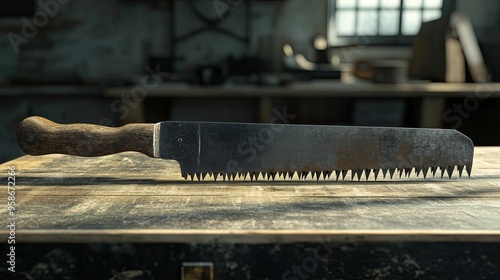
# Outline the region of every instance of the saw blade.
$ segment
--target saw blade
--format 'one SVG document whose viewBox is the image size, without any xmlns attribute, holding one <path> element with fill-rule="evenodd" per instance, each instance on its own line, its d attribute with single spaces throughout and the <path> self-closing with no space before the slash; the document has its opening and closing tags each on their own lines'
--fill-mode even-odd
<svg viewBox="0 0 500 280">
<path fill-rule="evenodd" d="M 413 173 L 425 177 L 430 176 L 451 177 L 455 170 L 461 176 L 464 169 L 470 177 L 473 160 L 473 143 L 469 138 L 456 130 L 444 129 L 395 128 L 383 127 L 332 126 L 304 125 L 223 123 L 196 122 L 163 122 L 157 124 L 156 156 L 166 159 L 173 159 L 179 162 L 183 178 L 202 180 L 208 176 L 216 180 L 248 179 L 252 180 L 265 179 L 273 180 L 277 178 L 290 179 L 334 179 L 367 180 L 373 174 L 374 178 L 397 177 L 408 176 Z"/>
</svg>

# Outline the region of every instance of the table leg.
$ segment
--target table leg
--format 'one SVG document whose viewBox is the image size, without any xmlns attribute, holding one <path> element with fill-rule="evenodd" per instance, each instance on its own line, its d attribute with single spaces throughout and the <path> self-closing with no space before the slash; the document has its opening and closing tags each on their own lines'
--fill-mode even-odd
<svg viewBox="0 0 500 280">
<path fill-rule="evenodd" d="M 268 123 L 271 121 L 272 113 L 272 105 L 273 105 L 271 97 L 260 97 L 259 100 L 259 109 L 258 107 L 259 113 L 259 122 L 262 123 Z"/>
<path fill-rule="evenodd" d="M 446 99 L 443 97 L 424 97 L 422 100 L 420 114 L 419 126 L 423 128 L 441 128 L 442 126 L 443 116 Z"/>
</svg>

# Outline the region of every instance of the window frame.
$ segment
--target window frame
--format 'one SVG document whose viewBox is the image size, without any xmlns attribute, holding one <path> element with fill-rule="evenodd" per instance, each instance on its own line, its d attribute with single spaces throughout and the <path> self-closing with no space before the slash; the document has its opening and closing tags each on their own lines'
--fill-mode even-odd
<svg viewBox="0 0 500 280">
<path fill-rule="evenodd" d="M 403 7 L 403 0 L 400 0 L 401 2 L 399 10 L 399 28 L 398 35 L 336 35 L 335 24 L 336 0 L 327 0 L 327 40 L 329 46 L 361 45 L 366 45 L 368 44 L 376 46 L 410 46 L 413 41 L 414 35 L 402 35 L 401 32 L 402 19 Z M 448 16 L 456 9 L 456 0 L 443 0 L 441 11 L 442 16 Z M 357 15 L 360 10 L 356 2 L 355 10 Z M 380 11 L 380 7 L 376 8 Z"/>
</svg>

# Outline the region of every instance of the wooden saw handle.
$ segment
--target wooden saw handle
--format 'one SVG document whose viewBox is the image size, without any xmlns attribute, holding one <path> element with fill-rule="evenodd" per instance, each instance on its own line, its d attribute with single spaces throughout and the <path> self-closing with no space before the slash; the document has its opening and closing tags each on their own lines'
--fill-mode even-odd
<svg viewBox="0 0 500 280">
<path fill-rule="evenodd" d="M 153 157 L 153 137 L 154 124 L 128 124 L 118 128 L 108 127 L 90 124 L 59 124 L 38 116 L 33 116 L 23 120 L 18 127 L 17 132 L 17 140 L 18 144 L 25 153 L 32 155 L 40 155 L 57 153 L 80 156 L 99 156 L 112 154 L 127 151 L 136 151 L 147 155 Z"/>
</svg>

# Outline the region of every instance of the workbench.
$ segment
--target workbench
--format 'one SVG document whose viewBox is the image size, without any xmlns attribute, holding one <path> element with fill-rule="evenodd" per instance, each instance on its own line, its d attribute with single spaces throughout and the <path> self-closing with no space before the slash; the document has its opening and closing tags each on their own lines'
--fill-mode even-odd
<svg viewBox="0 0 500 280">
<path fill-rule="evenodd" d="M 495 279 L 500 273 L 500 147 L 476 147 L 472 176 L 448 179 L 415 177 L 362 181 L 307 180 L 245 181 L 221 182 L 183 180 L 177 162 L 151 158 L 134 152 L 91 158 L 62 155 L 25 156 L 0 165 L 4 175 L 4 198 L 6 202 L 8 166 L 15 166 L 15 197 L 17 277 L 39 273 L 41 265 L 48 263 L 41 273 L 67 273 L 70 279 L 154 279 L 180 279 L 182 262 L 212 262 L 216 279 L 307 279 L 338 279 L 412 278 L 439 279 Z M 0 212 L 6 224 L 9 216 L 6 203 L 2 203 Z M 10 276 L 4 261 L 0 267 L 0 277 Z M 10 233 L 2 226 L 1 234 L 5 239 Z M 10 248 L 2 241 L 1 254 Z M 139 278 L 122 278 L 129 275 Z"/>
<path fill-rule="evenodd" d="M 451 98 L 468 98 L 467 101 L 473 103 L 491 98 L 500 98 L 500 83 L 456 83 L 412 82 L 400 84 L 385 84 L 359 81 L 347 83 L 336 80 L 315 80 L 297 82 L 284 86 L 234 85 L 210 86 L 198 86 L 179 83 L 169 83 L 146 85 L 148 90 L 144 93 L 144 85 L 138 85 L 134 87 L 117 87 L 107 88 L 104 93 L 108 97 L 120 98 L 124 104 L 134 103 L 134 106 L 129 106 L 130 112 L 125 122 L 144 122 L 144 106 L 143 102 L 145 98 L 172 98 L 183 99 L 206 98 L 258 98 L 259 122 L 268 123 L 272 116 L 273 100 L 281 98 L 306 98 L 310 99 L 325 98 L 384 99 L 399 99 L 406 100 L 412 98 L 421 99 L 420 111 L 418 126 L 428 128 L 441 128 L 443 124 L 443 115 L 446 110 L 446 99 Z M 467 107 L 476 106 L 468 104 Z"/>
</svg>

